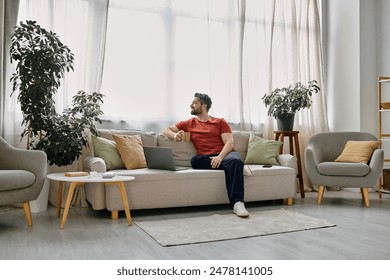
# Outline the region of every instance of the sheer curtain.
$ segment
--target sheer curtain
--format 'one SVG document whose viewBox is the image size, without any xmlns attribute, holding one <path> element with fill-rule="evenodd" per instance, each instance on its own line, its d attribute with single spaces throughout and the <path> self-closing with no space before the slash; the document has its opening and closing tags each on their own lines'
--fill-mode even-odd
<svg viewBox="0 0 390 280">
<path fill-rule="evenodd" d="M 261 97 L 275 88 L 300 81 L 304 83 L 315 78 L 323 90 L 321 42 L 317 0 L 289 0 L 235 0 L 171 0 L 137 1 L 110 0 L 107 31 L 106 58 L 103 76 L 102 90 L 107 96 L 104 106 L 105 118 L 109 120 L 124 121 L 126 126 L 137 127 L 144 129 L 153 126 L 165 125 L 189 117 L 189 105 L 195 92 L 207 92 L 213 99 L 212 115 L 223 117 L 242 130 L 258 129 L 266 124 L 265 137 L 271 137 L 275 121 L 267 116 Z M 327 128 L 323 91 L 315 96 L 313 109 L 299 114 L 296 127 L 303 131 L 310 128 L 309 134 Z"/>
<path fill-rule="evenodd" d="M 328 130 L 324 91 L 320 24 L 317 0 L 197 0 L 174 0 L 132 1 L 110 0 L 107 32 L 106 61 L 103 76 L 102 91 L 108 96 L 104 105 L 105 119 L 118 122 L 113 125 L 146 129 L 160 130 L 165 126 L 190 117 L 189 106 L 195 92 L 206 92 L 212 97 L 214 103 L 209 114 L 227 119 L 235 129 L 248 130 L 263 130 L 264 137 L 273 139 L 273 132 L 276 128 L 274 119 L 267 116 L 266 111 L 261 99 L 264 94 L 278 87 L 288 86 L 299 81 L 303 83 L 316 79 L 322 91 L 314 96 L 312 109 L 299 111 L 295 119 L 295 129 L 300 131 L 299 135 L 302 154 L 310 136 L 318 132 Z"/>
<path fill-rule="evenodd" d="M 264 123 L 264 135 L 268 138 L 273 138 L 273 132 L 276 128 L 276 121 L 271 117 L 267 117 L 265 108 L 259 103 L 260 95 L 271 91 L 276 88 L 294 84 L 299 81 L 305 84 L 309 81 L 315 79 L 322 91 L 313 96 L 313 104 L 310 110 L 302 110 L 296 115 L 294 129 L 299 131 L 300 148 L 302 164 L 304 165 L 304 150 L 310 137 L 319 132 L 328 131 L 323 74 L 322 50 L 318 2 L 314 0 L 304 0 L 294 1 L 290 0 L 266 1 L 246 0 L 246 20 L 244 32 L 243 65 L 244 70 L 243 81 L 243 105 L 244 119 L 249 119 L 249 122 L 258 121 Z M 312 188 L 306 174 L 303 174 L 306 189 Z M 303 165 L 303 173 L 305 169 Z"/>
<path fill-rule="evenodd" d="M 20 146 L 20 135 L 23 129 L 20 125 L 22 118 L 19 105 L 16 101 L 17 93 L 10 96 L 12 89 L 9 79 L 13 72 L 9 59 L 9 44 L 13 28 L 19 21 L 34 20 L 44 28 L 58 34 L 62 42 L 67 45 L 75 55 L 75 71 L 69 73 L 55 98 L 57 111 L 60 112 L 70 104 L 73 95 L 82 89 L 88 92 L 100 91 L 102 72 L 104 60 L 105 37 L 107 18 L 108 0 L 20 0 L 16 1 L 8 0 L 1 0 L 2 6 L 9 10 L 3 12 L 2 24 L 5 29 L 2 33 L 2 65 L 4 69 L 1 80 L 2 84 L 1 105 L 1 134 L 16 146 Z"/>
<path fill-rule="evenodd" d="M 17 20 L 19 1 L 17 0 L 13 1 L 9 0 L 0 0 L 0 76 L 0 135 L 8 142 L 16 146 L 19 144 L 20 137 L 15 138 L 15 133 L 8 133 L 9 130 L 13 131 L 17 130 L 18 125 L 21 121 L 21 116 L 15 111 L 16 104 L 15 99 L 9 98 L 12 88 L 12 87 L 8 81 L 12 73 L 12 68 L 9 62 L 9 53 L 10 41 L 9 39 L 12 33 Z"/>
<path fill-rule="evenodd" d="M 74 72 L 70 72 L 66 75 L 65 80 L 55 96 L 57 113 L 59 113 L 71 103 L 72 96 L 80 90 L 84 90 L 88 92 L 96 91 L 100 92 L 102 72 L 104 63 L 105 38 L 107 18 L 108 0 L 21 0 L 18 11 L 13 13 L 17 18 L 17 22 L 28 20 L 35 20 L 40 25 L 47 30 L 53 31 L 59 36 L 61 41 L 69 47 L 75 56 Z M 23 129 L 20 125 L 22 118 L 20 106 L 16 101 L 17 93 L 9 97 L 10 89 L 8 89 L 6 94 L 2 96 L 6 104 L 13 104 L 3 110 L 5 125 L 2 133 L 9 138 L 14 140 L 14 146 L 20 146 L 20 134 Z M 48 172 L 60 172 L 78 170 L 82 170 L 82 157 L 70 166 L 60 168 L 55 166 L 50 166 Z M 72 205 L 87 206 L 84 196 L 84 192 L 81 188 L 76 195 Z M 49 201 L 55 205 L 57 198 L 57 188 L 56 184 L 51 187 Z M 8 77 L 4 77 L 3 81 L 7 82 L 11 76 L 12 72 L 8 72 Z M 8 87 L 11 87 L 10 83 L 6 83 Z M 9 46 L 6 50 L 8 55 Z M 9 63 L 9 57 L 6 62 Z"/>
<path fill-rule="evenodd" d="M 68 74 L 57 96 L 58 112 L 68 105 L 72 97 L 78 90 L 99 91 L 106 95 L 103 106 L 107 125 L 121 126 L 142 129 L 159 130 L 168 125 L 190 117 L 189 106 L 195 92 L 206 92 L 213 98 L 213 105 L 209 114 L 218 117 L 223 117 L 231 123 L 234 129 L 251 130 L 263 130 L 264 137 L 272 138 L 275 127 L 273 118 L 267 116 L 261 97 L 275 88 L 288 85 L 299 81 L 303 83 L 316 78 L 322 90 L 314 96 L 312 109 L 300 111 L 296 118 L 295 129 L 300 131 L 301 152 L 303 151 L 309 137 L 313 134 L 328 129 L 325 106 L 320 26 L 317 0 L 155 0 L 151 1 L 133 0 L 20 0 L 19 20 L 32 19 L 44 27 L 57 33 L 75 54 L 76 62 L 75 71 Z M 10 90 L 2 92 L 1 114 L 2 134 L 19 142 L 21 115 L 14 95 L 9 99 Z M 7 87 L 9 77 L 2 77 L 3 88 Z M 9 63 L 8 54 L 3 62 Z"/>
<path fill-rule="evenodd" d="M 195 92 L 206 92 L 212 96 L 214 104 L 211 113 L 215 116 L 219 115 L 235 122 L 239 122 L 237 107 L 232 105 L 237 99 L 237 79 L 233 78 L 237 71 L 237 47 L 238 43 L 237 32 L 238 24 L 235 12 L 235 1 L 216 0 L 212 1 L 187 1 L 160 0 L 154 1 L 128 1 L 112 0 L 110 4 L 107 34 L 106 60 L 103 77 L 102 91 L 108 95 L 103 109 L 106 118 L 110 120 L 125 121 L 127 126 L 144 129 L 161 129 L 165 126 L 189 116 L 189 106 Z"/>
</svg>

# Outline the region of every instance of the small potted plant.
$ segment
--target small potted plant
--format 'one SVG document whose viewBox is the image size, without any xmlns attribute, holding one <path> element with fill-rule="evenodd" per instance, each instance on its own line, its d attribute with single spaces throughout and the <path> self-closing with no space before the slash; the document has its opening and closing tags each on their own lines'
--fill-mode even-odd
<svg viewBox="0 0 390 280">
<path fill-rule="evenodd" d="M 295 113 L 300 110 L 306 108 L 310 108 L 312 103 L 311 99 L 313 94 L 318 92 L 320 89 L 317 84 L 316 80 L 308 81 L 308 85 L 303 85 L 302 83 L 298 82 L 294 85 L 290 85 L 287 87 L 277 88 L 269 94 L 265 94 L 262 99 L 266 107 L 268 107 L 268 115 L 274 117 L 277 121 L 278 126 L 278 130 L 283 131 L 289 131 L 293 130 L 293 128 Z"/>
</svg>

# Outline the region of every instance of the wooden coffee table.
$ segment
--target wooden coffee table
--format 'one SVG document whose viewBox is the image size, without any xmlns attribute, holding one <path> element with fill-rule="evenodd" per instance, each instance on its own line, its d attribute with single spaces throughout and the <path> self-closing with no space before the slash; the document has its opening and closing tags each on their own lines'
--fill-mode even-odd
<svg viewBox="0 0 390 280">
<path fill-rule="evenodd" d="M 112 178 L 103 178 L 101 174 L 94 176 L 81 176 L 71 177 L 65 176 L 65 173 L 54 173 L 46 175 L 49 180 L 59 181 L 59 185 L 57 207 L 57 217 L 60 217 L 61 211 L 61 207 L 63 191 L 64 184 L 69 181 L 70 185 L 65 204 L 65 206 L 60 228 L 63 229 L 65 225 L 69 211 L 70 206 L 73 196 L 75 188 L 80 185 L 84 185 L 86 183 L 103 183 L 106 185 L 117 185 L 120 193 L 124 208 L 129 227 L 132 223 L 127 195 L 124 182 L 132 181 L 136 177 L 128 176 L 119 176 L 117 175 Z"/>
</svg>

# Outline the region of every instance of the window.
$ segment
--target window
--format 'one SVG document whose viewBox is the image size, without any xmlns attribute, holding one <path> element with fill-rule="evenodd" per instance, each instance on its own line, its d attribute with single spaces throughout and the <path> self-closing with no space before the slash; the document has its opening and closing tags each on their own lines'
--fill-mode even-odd
<svg viewBox="0 0 390 280">
<path fill-rule="evenodd" d="M 153 1 L 154 6 L 137 6 L 144 1 L 125 2 L 121 1 L 110 1 L 104 71 L 101 92 L 107 95 L 103 109 L 107 118 L 128 121 L 134 123 L 162 122 L 171 123 L 189 117 L 190 105 L 195 92 L 208 93 L 216 106 L 212 107 L 210 114 L 226 118 L 238 122 L 238 111 L 232 111 L 231 102 L 237 102 L 237 84 L 235 76 L 237 69 L 237 16 L 229 5 L 234 1 Z"/>
</svg>

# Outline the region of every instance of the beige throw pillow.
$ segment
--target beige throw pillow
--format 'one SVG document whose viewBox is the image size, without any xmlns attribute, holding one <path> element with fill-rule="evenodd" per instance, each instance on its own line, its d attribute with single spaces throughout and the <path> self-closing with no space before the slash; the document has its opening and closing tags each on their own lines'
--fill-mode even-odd
<svg viewBox="0 0 390 280">
<path fill-rule="evenodd" d="M 120 155 L 127 169 L 131 169 L 146 168 L 146 162 L 141 139 L 140 135 L 120 135 L 114 134 L 113 137 L 116 143 L 117 148 Z"/>
<path fill-rule="evenodd" d="M 368 163 L 368 162 L 371 157 L 371 156 L 375 149 L 379 148 L 379 141 L 348 141 L 345 146 L 341 154 L 335 161 L 337 162 L 341 162 L 364 163 Z"/>
</svg>

